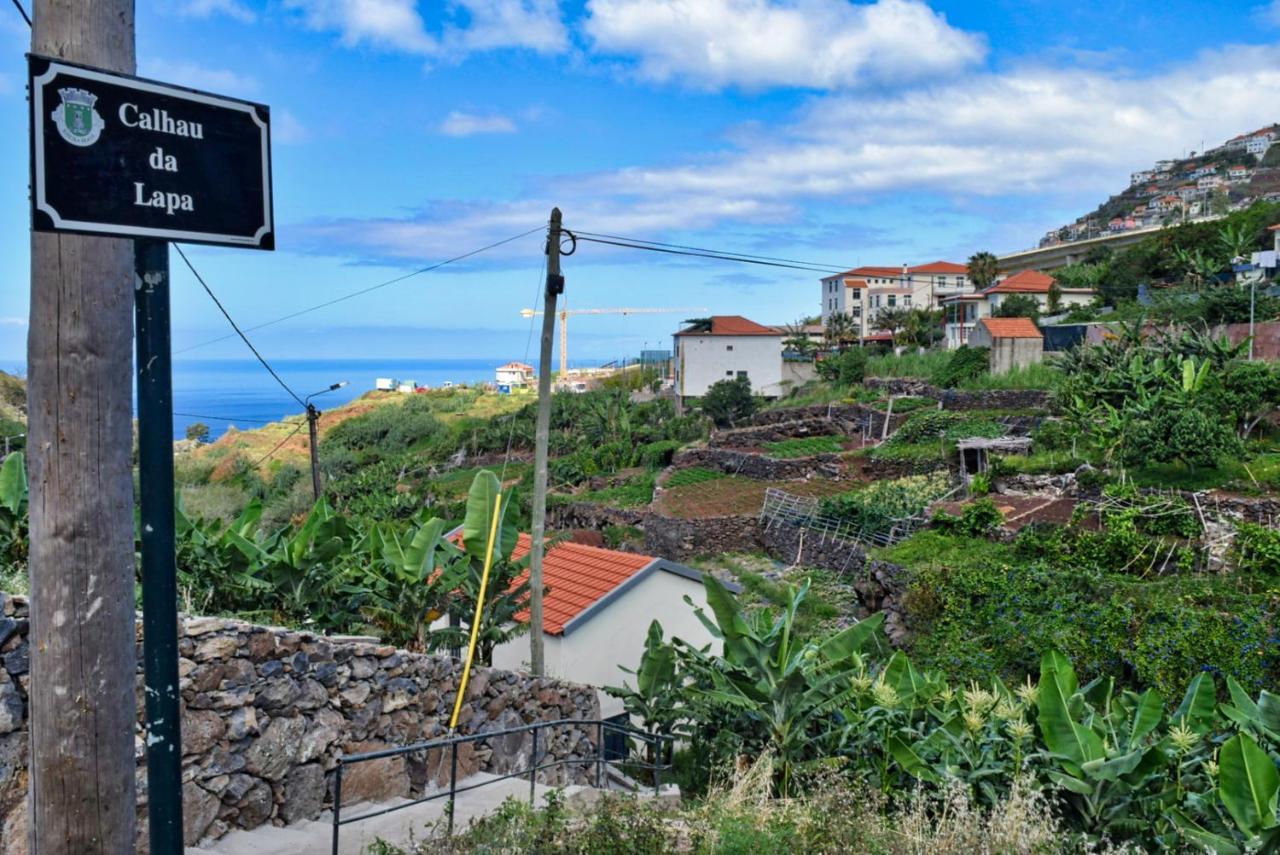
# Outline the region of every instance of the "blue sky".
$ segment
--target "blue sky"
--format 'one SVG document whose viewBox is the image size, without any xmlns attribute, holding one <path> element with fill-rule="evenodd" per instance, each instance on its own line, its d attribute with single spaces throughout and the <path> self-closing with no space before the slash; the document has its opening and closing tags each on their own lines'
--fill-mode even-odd
<svg viewBox="0 0 1280 855">
<path fill-rule="evenodd" d="M 568 227 L 846 265 L 914 263 L 1023 248 L 1126 185 L 1131 170 L 1280 119 L 1280 1 L 1063 3 L 1046 0 L 876 0 L 451 0 L 138 0 L 139 74 L 271 104 L 278 252 L 192 248 L 189 254 L 240 322 L 259 323 L 537 226 L 558 203 Z M 254 334 L 266 355 L 278 357 L 520 357 L 530 328 L 517 312 L 539 293 L 540 241 L 530 237 L 445 272 L 431 273 Z M 565 264 L 570 307 L 695 306 L 779 324 L 818 311 L 816 274 L 703 263 L 584 244 Z M 0 361 L 22 359 L 29 283 L 25 68 L 29 33 L 7 3 L 0 16 L 0 181 Z M 572 327 L 571 357 L 606 359 L 667 337 L 681 315 L 583 318 Z M 174 348 L 181 351 L 226 333 L 223 322 L 175 257 Z M 186 358 L 240 357 L 242 345 L 230 340 L 185 351 Z"/>
</svg>

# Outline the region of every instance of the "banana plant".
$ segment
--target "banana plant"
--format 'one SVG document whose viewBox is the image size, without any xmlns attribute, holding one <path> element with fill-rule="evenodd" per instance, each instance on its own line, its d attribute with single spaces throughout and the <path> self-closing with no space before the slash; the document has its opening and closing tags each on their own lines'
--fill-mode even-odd
<svg viewBox="0 0 1280 855">
<path fill-rule="evenodd" d="M 658 620 L 653 620 L 648 628 L 645 646 L 638 666 L 635 671 L 620 665 L 620 670 L 635 677 L 635 689 L 626 680 L 621 687 L 605 687 L 605 692 L 621 700 L 627 713 L 642 722 L 645 730 L 654 735 L 671 731 L 680 714 L 680 693 L 682 681 L 677 672 L 677 651 L 672 644 L 664 640 L 662 627 Z M 656 760 L 654 753 L 655 743 L 647 743 L 647 761 L 653 764 Z"/>
<path fill-rule="evenodd" d="M 777 752 L 783 793 L 789 793 L 798 763 L 822 755 L 822 748 L 837 742 L 842 729 L 832 714 L 853 702 L 854 685 L 851 678 L 863 669 L 862 650 L 884 645 L 878 634 L 885 616 L 877 614 L 822 640 L 800 640 L 795 633 L 796 612 L 808 591 L 807 581 L 798 589 L 789 589 L 786 603 L 776 616 L 765 610 L 745 615 L 735 597 L 711 573 L 703 576 L 706 599 L 715 620 L 697 606 L 693 611 L 713 637 L 723 643 L 723 657 L 713 657 L 684 645 L 702 679 L 688 690 L 692 700 L 732 708 L 755 734 L 759 748 Z"/>
<path fill-rule="evenodd" d="M 1043 656 L 1038 694 L 1038 723 L 1047 751 L 1044 758 L 1054 764 L 1044 771 L 1048 780 L 1064 789 L 1086 832 L 1095 835 L 1132 832 L 1143 816 L 1159 812 L 1152 809 L 1153 780 L 1167 773 L 1168 757 L 1152 736 L 1163 718 L 1163 700 L 1151 689 L 1138 696 L 1130 691 L 1115 696 L 1113 682 L 1109 677 L 1080 688 L 1072 666 L 1061 653 L 1051 652 Z"/>
<path fill-rule="evenodd" d="M 21 563 L 25 558 L 28 540 L 27 536 L 28 502 L 28 485 L 24 452 L 13 452 L 6 457 L 0 467 L 0 565 Z"/>
<path fill-rule="evenodd" d="M 1208 796 L 1187 801 L 1201 815 L 1199 823 L 1182 810 L 1172 812 L 1173 820 L 1186 838 L 1218 855 L 1239 855 L 1244 852 L 1274 852 L 1280 850 L 1280 818 L 1277 814 L 1277 800 L 1280 793 L 1280 775 L 1275 762 L 1248 733 L 1240 732 L 1228 739 L 1218 752 L 1218 787 Z"/>
<path fill-rule="evenodd" d="M 424 522 L 414 531 L 401 534 L 393 529 L 373 536 L 376 542 L 371 548 L 381 548 L 376 564 L 385 571 L 375 580 L 366 611 L 372 618 L 392 630 L 396 637 L 407 638 L 412 649 L 426 650 L 429 626 L 444 613 L 448 597 L 456 590 L 466 572 L 466 554 L 444 537 L 444 522 L 436 517 Z"/>
</svg>

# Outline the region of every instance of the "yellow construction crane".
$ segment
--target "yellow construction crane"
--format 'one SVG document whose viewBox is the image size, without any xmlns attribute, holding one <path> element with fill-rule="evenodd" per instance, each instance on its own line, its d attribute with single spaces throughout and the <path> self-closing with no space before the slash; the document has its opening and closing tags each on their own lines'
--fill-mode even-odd
<svg viewBox="0 0 1280 855">
<path fill-rule="evenodd" d="M 560 336 L 560 362 L 559 374 L 562 380 L 567 376 L 567 317 L 571 315 L 636 314 L 683 313 L 707 312 L 706 307 L 678 307 L 676 308 L 621 308 L 563 309 L 558 311 Z M 527 308 L 521 310 L 522 317 L 529 318 L 544 313 L 540 310 Z"/>
</svg>

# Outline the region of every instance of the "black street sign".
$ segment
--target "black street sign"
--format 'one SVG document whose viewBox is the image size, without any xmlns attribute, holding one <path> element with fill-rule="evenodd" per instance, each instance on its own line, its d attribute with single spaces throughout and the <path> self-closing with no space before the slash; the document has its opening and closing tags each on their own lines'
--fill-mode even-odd
<svg viewBox="0 0 1280 855">
<path fill-rule="evenodd" d="M 32 159 L 32 225 L 36 231 L 57 231 L 223 245 L 274 250 L 269 107 L 37 56 L 28 56 Z"/>
</svg>

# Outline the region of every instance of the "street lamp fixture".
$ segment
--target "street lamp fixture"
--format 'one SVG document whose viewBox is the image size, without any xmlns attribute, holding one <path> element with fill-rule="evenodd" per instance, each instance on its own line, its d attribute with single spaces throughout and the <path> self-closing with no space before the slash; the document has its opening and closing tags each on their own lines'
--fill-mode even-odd
<svg viewBox="0 0 1280 855">
<path fill-rule="evenodd" d="M 348 385 L 348 381 L 343 380 L 332 384 L 325 389 L 308 395 L 304 400 L 306 407 L 306 416 L 308 421 L 310 454 L 314 497 L 317 501 L 321 495 L 321 485 L 318 452 L 318 420 L 321 412 L 311 402 L 312 398 L 340 389 Z"/>
</svg>

